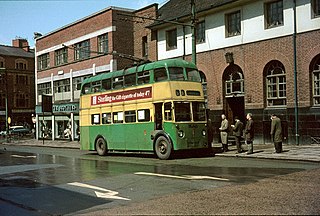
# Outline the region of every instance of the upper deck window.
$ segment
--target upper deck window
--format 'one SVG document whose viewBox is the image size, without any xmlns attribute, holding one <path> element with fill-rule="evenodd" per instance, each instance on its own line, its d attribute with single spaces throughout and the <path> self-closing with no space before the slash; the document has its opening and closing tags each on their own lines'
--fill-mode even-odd
<svg viewBox="0 0 320 216">
<path fill-rule="evenodd" d="M 84 86 L 82 88 L 82 94 L 88 94 L 90 91 L 91 86 L 90 83 L 86 83 L 88 84 L 84 84 Z"/>
<path fill-rule="evenodd" d="M 165 80 L 168 80 L 167 72 L 165 68 L 157 68 L 159 69 L 155 69 L 154 72 L 154 81 L 157 82 Z"/>
<path fill-rule="evenodd" d="M 136 74 L 134 73 L 135 74 L 130 74 L 125 76 L 124 78 L 125 86 L 132 86 L 136 85 Z"/>
<path fill-rule="evenodd" d="M 187 76 L 189 81 L 201 82 L 201 81 L 200 72 L 199 74 L 198 70 L 191 68 L 186 68 Z"/>
<path fill-rule="evenodd" d="M 145 84 L 150 82 L 150 71 L 141 71 L 143 72 L 139 72 L 138 75 L 138 84 Z"/>
<path fill-rule="evenodd" d="M 124 85 L 124 80 L 123 76 L 119 76 L 121 77 L 117 77 L 113 78 L 113 87 L 114 89 L 118 88 L 122 88 Z"/>
<path fill-rule="evenodd" d="M 102 81 L 102 89 L 105 90 L 110 90 L 111 88 L 111 79 L 105 79 L 103 80 Z"/>
<path fill-rule="evenodd" d="M 179 67 L 169 67 L 169 70 L 170 80 L 186 80 L 184 79 L 183 68 Z"/>
</svg>

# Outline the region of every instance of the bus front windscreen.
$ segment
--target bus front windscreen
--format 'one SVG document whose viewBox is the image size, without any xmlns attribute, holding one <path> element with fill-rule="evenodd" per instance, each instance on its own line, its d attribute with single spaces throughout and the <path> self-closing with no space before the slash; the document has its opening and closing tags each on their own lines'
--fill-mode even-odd
<svg viewBox="0 0 320 216">
<path fill-rule="evenodd" d="M 191 109 L 190 102 L 175 102 L 174 104 L 175 116 L 175 120 L 176 122 L 180 122 L 191 121 Z M 193 117 L 193 121 L 205 121 L 206 119 L 206 111 L 205 104 L 202 102 L 192 102 L 192 109 Z"/>
<path fill-rule="evenodd" d="M 194 102 L 192 103 L 193 115 L 193 120 L 196 121 L 205 121 L 206 119 L 206 110 L 205 103 L 203 102 Z"/>
</svg>

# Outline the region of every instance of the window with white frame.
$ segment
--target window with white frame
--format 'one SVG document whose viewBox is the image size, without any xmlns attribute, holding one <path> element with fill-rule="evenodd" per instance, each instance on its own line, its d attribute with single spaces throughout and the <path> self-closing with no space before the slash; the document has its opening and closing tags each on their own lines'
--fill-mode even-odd
<svg viewBox="0 0 320 216">
<path fill-rule="evenodd" d="M 51 83 L 49 82 L 45 83 L 42 83 L 38 85 L 38 95 L 49 94 L 51 94 Z"/>
<path fill-rule="evenodd" d="M 174 29 L 166 31 L 166 46 L 167 50 L 169 50 L 176 49 L 177 47 L 177 29 Z"/>
<path fill-rule="evenodd" d="M 318 106 L 320 106 L 320 56 L 319 54 L 317 58 L 311 69 L 312 70 L 313 84 L 313 105 Z"/>
<path fill-rule="evenodd" d="M 65 79 L 63 80 L 55 81 L 54 84 L 54 92 L 57 93 L 70 92 L 70 79 Z"/>
<path fill-rule="evenodd" d="M 275 1 L 266 3 L 265 6 L 265 14 L 266 28 L 271 28 L 279 26 L 284 24 L 283 15 L 283 1 L 281 0 L 279 1 Z"/>
<path fill-rule="evenodd" d="M 282 63 L 278 61 L 274 60 L 267 64 L 265 68 L 266 80 L 266 86 L 267 106 L 282 106 L 286 105 L 286 76 L 285 69 Z"/>
<path fill-rule="evenodd" d="M 320 0 L 312 0 L 312 17 L 315 18 L 320 17 Z"/>
<path fill-rule="evenodd" d="M 206 42 L 205 41 L 205 21 L 200 21 L 202 22 L 198 22 L 196 25 L 196 42 L 197 44 L 202 43 Z"/>
<path fill-rule="evenodd" d="M 90 40 L 85 40 L 87 41 L 83 41 L 79 43 L 75 44 L 75 60 L 79 60 L 89 58 L 90 56 Z"/>
<path fill-rule="evenodd" d="M 38 69 L 41 70 L 48 68 L 50 64 L 50 60 L 49 53 L 48 53 L 38 56 Z"/>
<path fill-rule="evenodd" d="M 108 51 L 108 33 L 101 35 L 98 37 L 98 52 L 101 53 L 108 53 L 109 49 Z"/>
<path fill-rule="evenodd" d="M 60 49 L 56 51 L 55 52 L 55 64 L 56 66 L 64 64 L 68 62 L 68 50 L 65 46 L 65 48 Z"/>
<path fill-rule="evenodd" d="M 89 75 L 86 76 L 76 77 L 73 78 L 73 89 L 74 91 L 81 90 L 81 85 L 84 79 L 88 78 L 89 77 L 91 76 Z"/>
<path fill-rule="evenodd" d="M 226 33 L 227 37 L 231 37 L 233 36 L 240 35 L 241 33 L 241 15 L 240 11 L 237 11 L 232 13 L 226 14 Z"/>
</svg>

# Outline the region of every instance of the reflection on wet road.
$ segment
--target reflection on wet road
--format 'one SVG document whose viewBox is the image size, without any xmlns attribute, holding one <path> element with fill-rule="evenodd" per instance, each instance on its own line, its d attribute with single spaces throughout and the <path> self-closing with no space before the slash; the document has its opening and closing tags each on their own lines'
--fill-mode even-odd
<svg viewBox="0 0 320 216">
<path fill-rule="evenodd" d="M 26 152 L 20 151 L 0 151 L 0 214 L 9 212 L 16 208 L 17 214 L 26 215 L 42 215 L 69 214 L 83 211 L 98 206 L 109 208 L 119 205 L 125 205 L 130 202 L 137 202 L 164 195 L 213 188 L 233 184 L 245 184 L 257 181 L 261 179 L 279 175 L 283 175 L 315 167 L 316 165 L 308 163 L 296 163 L 250 159 L 205 157 L 201 158 L 188 158 L 176 160 L 164 161 L 148 157 L 125 157 L 121 155 L 117 155 L 106 157 L 100 157 L 96 155 L 70 151 L 61 152 L 53 150 L 48 151 L 35 149 L 33 154 L 29 148 Z"/>
</svg>

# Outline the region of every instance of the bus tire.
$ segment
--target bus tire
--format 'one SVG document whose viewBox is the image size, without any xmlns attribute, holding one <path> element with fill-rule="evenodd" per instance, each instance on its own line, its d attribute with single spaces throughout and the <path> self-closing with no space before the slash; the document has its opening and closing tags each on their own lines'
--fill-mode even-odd
<svg viewBox="0 0 320 216">
<path fill-rule="evenodd" d="M 107 153 L 108 152 L 107 145 L 106 141 L 101 137 L 100 137 L 96 140 L 95 145 L 95 147 L 98 154 L 98 155 L 103 156 L 105 156 Z"/>
<path fill-rule="evenodd" d="M 170 158 L 172 151 L 172 146 L 171 142 L 167 141 L 169 140 L 162 136 L 159 136 L 155 143 L 155 152 L 158 158 L 162 160 L 165 160 Z"/>
</svg>

